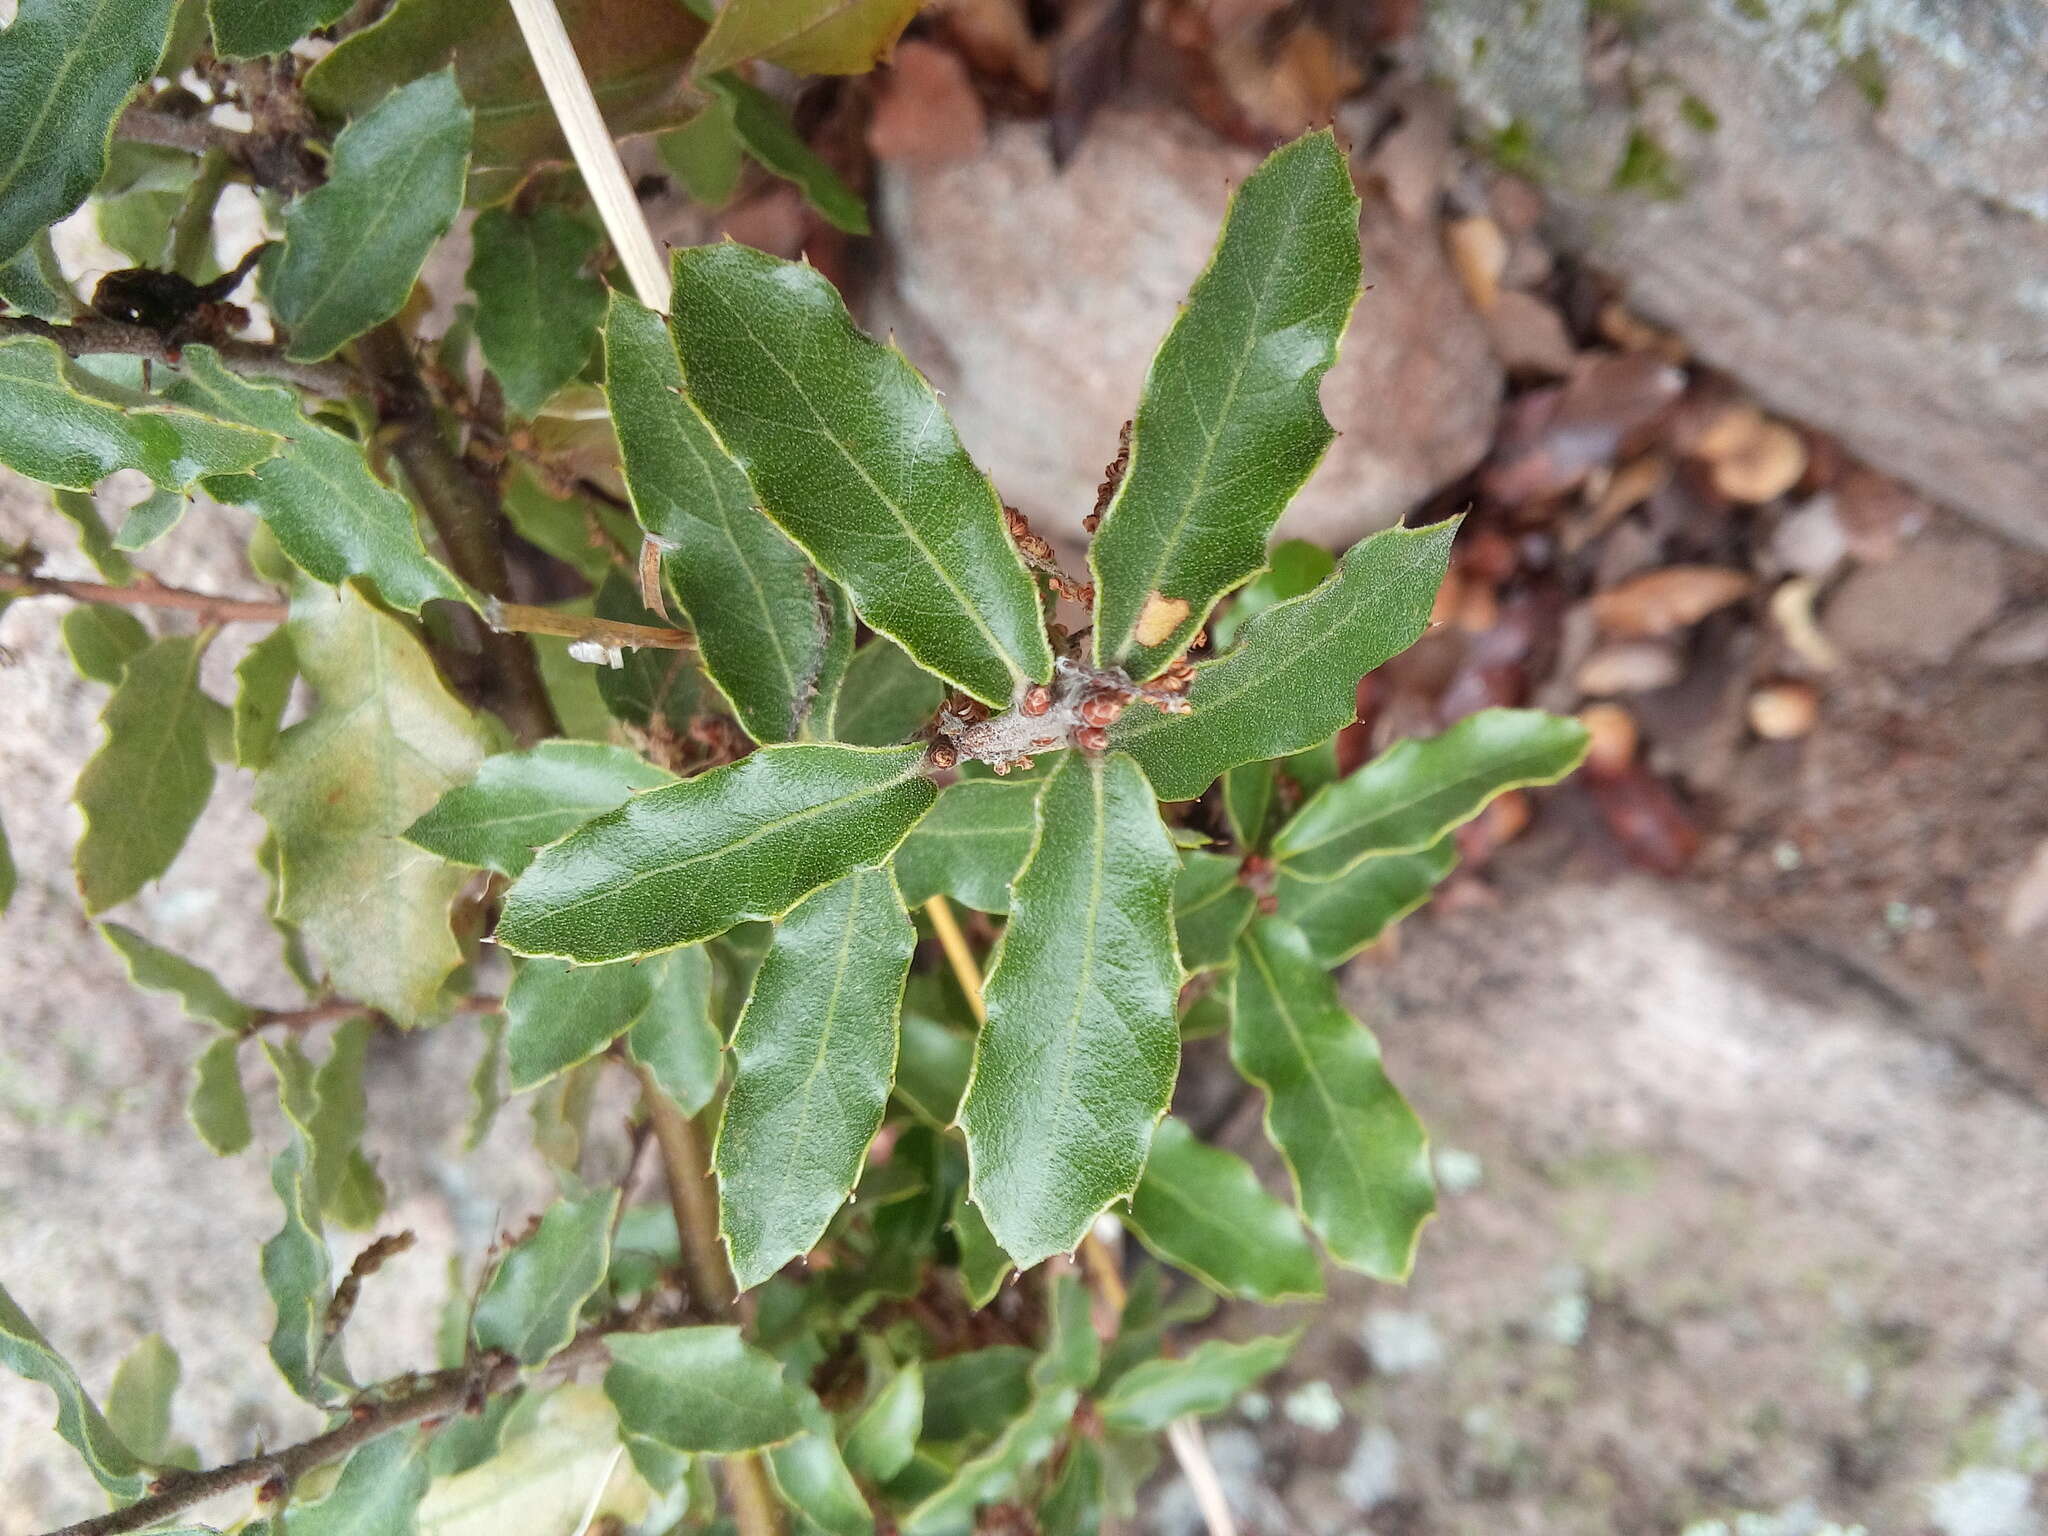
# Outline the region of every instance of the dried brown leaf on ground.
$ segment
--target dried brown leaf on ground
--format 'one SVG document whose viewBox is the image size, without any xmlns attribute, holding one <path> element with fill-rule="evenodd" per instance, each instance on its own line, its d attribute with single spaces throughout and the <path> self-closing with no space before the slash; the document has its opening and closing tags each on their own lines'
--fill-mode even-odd
<svg viewBox="0 0 2048 1536">
<path fill-rule="evenodd" d="M 1637 434 L 1645 432 L 1678 399 L 1686 384 L 1682 371 L 1651 355 L 1589 352 L 1579 360 L 1565 384 L 1534 391 L 1511 403 L 1504 414 L 1502 435 L 1481 478 L 1481 489 L 1492 499 L 1513 506 L 1564 493 L 1578 487 L 1595 468 L 1613 462 Z"/>
<path fill-rule="evenodd" d="M 1595 618 L 1606 633 L 1627 638 L 1649 638 L 1673 634 L 1750 593 L 1754 583 L 1748 573 L 1716 566 L 1680 565 L 1647 572 L 1592 598 Z"/>
</svg>

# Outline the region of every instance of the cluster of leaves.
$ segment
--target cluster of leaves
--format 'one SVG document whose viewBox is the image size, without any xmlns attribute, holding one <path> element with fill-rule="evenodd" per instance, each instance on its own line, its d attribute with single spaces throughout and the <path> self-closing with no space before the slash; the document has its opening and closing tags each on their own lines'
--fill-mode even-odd
<svg viewBox="0 0 2048 1536">
<path fill-rule="evenodd" d="M 273 923 L 310 1004 L 261 1010 L 127 925 L 101 924 L 134 979 L 214 1029 L 194 1066 L 190 1118 L 223 1156 L 254 1140 L 243 1072 L 260 1053 L 283 1113 L 271 1174 L 285 1217 L 260 1259 L 277 1315 L 269 1352 L 292 1390 L 339 1417 L 389 1428 L 290 1490 L 292 1531 L 559 1529 L 590 1505 L 645 1530 L 715 1528 L 714 1461 L 759 1467 L 802 1531 L 966 1533 L 989 1506 L 1028 1505 L 1044 1532 L 1088 1532 L 1148 1474 L 1167 1424 L 1219 1408 L 1286 1358 L 1289 1332 L 1180 1349 L 1167 1332 L 1224 1296 L 1271 1304 L 1320 1296 L 1324 1261 L 1398 1281 L 1434 1204 L 1425 1137 L 1331 973 L 1425 899 L 1457 859 L 1452 832 L 1505 789 L 1562 777 L 1585 749 L 1573 722 L 1491 710 L 1340 776 L 1335 745 L 1361 677 L 1423 633 L 1456 525 L 1384 531 L 1342 556 L 1269 539 L 1332 435 L 1317 398 L 1360 286 L 1357 204 L 1344 155 L 1327 132 L 1285 146 L 1240 188 L 1215 255 L 1153 363 L 1079 583 L 1004 506 L 911 362 L 863 334 L 820 272 L 732 244 L 677 252 L 670 316 L 604 288 L 605 254 L 508 11 L 497 5 L 400 0 L 305 69 L 277 56 L 351 9 L 341 0 L 29 0 L 0 41 L 0 296 L 24 316 L 0 334 L 0 464 L 48 484 L 111 592 L 67 612 L 62 637 L 82 675 L 108 688 L 104 743 L 79 780 L 78 892 L 94 917 L 138 895 L 175 861 L 223 766 L 254 773 Z M 410 1030 L 461 1018 L 479 1030 L 475 1137 L 509 1092 L 526 1095 L 564 1194 L 452 1305 L 442 1364 L 475 1388 L 464 1415 L 422 1430 L 417 1381 L 358 1382 L 345 1361 L 345 1322 L 384 1247 L 338 1278 L 328 1231 L 374 1227 L 386 1195 L 366 1153 L 363 1060 L 376 1019 Z M 908 21 L 915 0 L 732 0 L 709 21 L 668 0 L 562 6 L 613 129 L 652 134 L 693 191 L 726 196 L 743 153 L 802 186 L 828 221 L 858 229 L 861 210 L 747 73 L 754 59 L 822 73 L 867 68 Z M 258 181 L 282 235 L 257 274 L 277 349 L 165 329 L 153 370 L 105 346 L 51 259 L 47 226 L 85 204 L 144 268 L 181 248 L 200 282 L 213 199 L 226 176 Z M 175 1356 L 146 1341 L 101 1409 L 26 1315 L 0 1291 L 0 1359 L 57 1393 L 61 1431 L 138 1530 L 195 1458 L 168 1439 Z M 228 704 L 200 684 L 215 625 L 154 635 L 132 613 L 162 598 L 131 561 L 176 524 L 192 492 L 252 514 L 251 564 L 289 597 L 289 616 L 244 652 Z M 544 627 L 598 648 L 687 619 L 689 647 L 623 648 L 595 669 L 536 639 L 545 733 L 515 734 L 489 709 L 474 636 L 507 613 L 471 538 L 503 548 L 501 518 L 574 597 Z M 699 1134 L 717 1181 L 716 1232 L 583 1180 L 586 1117 L 601 1074 L 635 1072 L 649 1122 Z M 473 303 L 425 368 L 438 411 L 392 422 L 386 338 L 467 199 Z M 1287 1194 L 1169 1112 L 1183 1040 L 1218 1033 L 1265 1114 Z M 125 106 L 202 123 L 201 91 L 251 109 L 258 132 L 133 164 L 109 135 Z M 1105 1320 L 1064 1261 L 1113 1209 L 1146 1252 Z M 110 533 L 89 492 L 125 468 L 156 489 Z M 463 534 L 446 505 L 451 474 L 490 515 Z M 401 483 L 381 463 L 379 419 L 412 439 Z M 25 550 L 3 597 L 50 590 Z M 754 1294 L 745 1328 L 703 1272 Z M 333 1020 L 323 1051 L 273 1026 Z M 323 400 L 304 370 L 324 365 L 345 382 Z M 601 1388 L 558 1380 L 604 1358 Z"/>
</svg>

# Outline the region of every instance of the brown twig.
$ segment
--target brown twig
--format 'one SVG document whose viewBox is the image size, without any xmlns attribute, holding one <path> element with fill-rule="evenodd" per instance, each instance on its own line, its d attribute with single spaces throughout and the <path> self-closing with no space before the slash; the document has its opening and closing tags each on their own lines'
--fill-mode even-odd
<svg viewBox="0 0 2048 1536">
<path fill-rule="evenodd" d="M 146 578 L 128 587 L 44 577 L 10 570 L 0 570 L 0 592 L 61 596 L 84 602 L 159 608 L 191 612 L 206 626 L 235 622 L 280 623 L 287 619 L 287 604 L 277 600 L 246 600 L 164 586 Z"/>
<path fill-rule="evenodd" d="M 357 344 L 358 358 L 375 383 L 379 418 L 393 454 L 437 534 L 455 574 L 483 593 L 502 599 L 509 596 L 509 574 L 498 529 L 500 511 L 497 487 L 478 478 L 449 443 L 405 332 L 389 321 L 365 334 Z M 483 630 L 480 644 L 504 693 L 496 702 L 500 714 L 525 744 L 562 732 L 544 687 L 533 647 L 523 634 Z"/>
<path fill-rule="evenodd" d="M 732 1319 L 738 1311 L 738 1292 L 720 1236 L 716 1186 L 713 1182 L 709 1149 L 701 1126 L 663 1093 L 649 1069 L 642 1065 L 635 1068 L 642 1086 L 642 1102 L 659 1149 L 679 1236 L 680 1250 L 692 1311 L 710 1320 Z M 722 1470 L 736 1523 L 743 1536 L 777 1536 L 783 1529 L 779 1506 L 758 1453 L 723 1457 Z"/>
<path fill-rule="evenodd" d="M 177 355 L 160 334 L 146 327 L 91 318 L 68 326 L 49 323 L 31 316 L 0 315 L 0 338 L 14 333 L 39 336 L 54 341 L 72 358 L 93 355 L 124 355 L 141 357 L 164 366 L 177 366 Z M 231 339 L 213 344 L 223 363 L 237 372 L 280 379 L 332 398 L 342 398 L 360 383 L 356 375 L 343 364 L 298 362 L 286 357 L 280 349 L 266 344 Z"/>
<path fill-rule="evenodd" d="M 595 643 L 611 648 L 643 648 L 685 651 L 696 649 L 696 639 L 690 631 L 629 623 L 567 613 L 548 608 L 509 603 L 491 603 L 486 608 L 487 621 L 499 632 L 546 634 Z"/>
<path fill-rule="evenodd" d="M 239 160 L 248 135 L 218 125 L 202 117 L 187 116 L 137 105 L 123 112 L 116 125 L 116 134 L 123 139 L 202 154 L 209 150 L 219 149 Z"/>
<path fill-rule="evenodd" d="M 470 1411 L 483 1399 L 520 1388 L 526 1379 L 520 1363 L 510 1357 L 498 1356 L 423 1377 L 416 1389 L 382 1401 L 357 1404 L 346 1421 L 334 1429 L 293 1446 L 197 1473 L 172 1473 L 167 1487 L 126 1507 L 61 1528 L 47 1536 L 122 1536 L 161 1522 L 193 1506 L 240 1487 L 280 1480 L 288 1487 L 309 1472 L 340 1459 L 366 1443 L 392 1431 L 426 1420 Z M 622 1319 L 584 1331 L 542 1368 L 549 1377 L 563 1375 L 604 1358 L 606 1335 L 626 1329 Z"/>
<path fill-rule="evenodd" d="M 353 1000 L 332 1000 L 295 1010 L 259 1010 L 243 1028 L 243 1034 L 253 1034 L 265 1029 L 295 1030 L 312 1028 L 324 1023 L 353 1018 L 378 1012 L 371 1004 Z M 502 1011 L 505 999 L 494 994 L 476 994 L 460 999 L 449 1006 L 452 1014 L 487 1014 Z"/>
</svg>

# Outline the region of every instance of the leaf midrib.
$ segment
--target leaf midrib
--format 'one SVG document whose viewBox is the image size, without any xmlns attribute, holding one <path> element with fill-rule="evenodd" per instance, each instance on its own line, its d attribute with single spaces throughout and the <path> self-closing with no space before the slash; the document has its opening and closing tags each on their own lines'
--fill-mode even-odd
<svg viewBox="0 0 2048 1536">
<path fill-rule="evenodd" d="M 1313 1085 L 1327 1115 L 1329 1126 L 1328 1138 L 1339 1146 L 1362 1193 L 1369 1194 L 1372 1181 L 1357 1157 L 1356 1150 L 1341 1132 L 1341 1113 L 1280 989 L 1277 976 L 1266 959 L 1263 945 L 1255 935 L 1246 948 L 1271 1000 L 1273 1011 L 1282 1024 L 1303 1067 L 1303 1074 Z M 1268 1093 L 1267 1119 L 1270 1123 L 1275 1100 L 1270 1083 L 1261 1083 Z"/>
</svg>

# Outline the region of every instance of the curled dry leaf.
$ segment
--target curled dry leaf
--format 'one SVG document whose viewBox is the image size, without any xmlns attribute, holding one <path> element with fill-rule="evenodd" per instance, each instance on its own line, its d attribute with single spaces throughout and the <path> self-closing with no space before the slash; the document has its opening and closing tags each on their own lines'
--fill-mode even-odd
<svg viewBox="0 0 2048 1536">
<path fill-rule="evenodd" d="M 1734 502 L 1757 505 L 1775 499 L 1794 488 L 1806 471 L 1807 459 L 1805 444 L 1799 433 L 1779 421 L 1761 420 L 1751 432 L 1710 462 L 1710 477 L 1715 489 Z"/>
<path fill-rule="evenodd" d="M 1597 622 L 1605 633 L 1626 638 L 1650 638 L 1673 634 L 1750 593 L 1753 581 L 1746 573 L 1722 567 L 1699 565 L 1679 565 L 1646 572 L 1590 599 Z"/>
<path fill-rule="evenodd" d="M 1640 734 L 1633 716 L 1622 706 L 1608 701 L 1587 706 L 1576 716 L 1588 732 L 1590 738 L 1585 767 L 1590 776 L 1611 776 L 1624 772 L 1634 763 L 1639 746 Z"/>
<path fill-rule="evenodd" d="M 1472 304 L 1482 313 L 1490 312 L 1500 296 L 1501 278 L 1506 266 L 1509 248 L 1507 238 L 1491 217 L 1479 214 L 1448 220 L 1443 231 L 1446 251 L 1454 272 Z"/>
<path fill-rule="evenodd" d="M 1491 464 L 1482 472 L 1481 488 L 1492 499 L 1514 506 L 1569 491 L 1581 484 L 1594 469 L 1612 462 L 1636 435 L 1648 428 L 1678 399 L 1685 386 L 1682 372 L 1650 355 L 1591 353 L 1581 357 L 1563 386 L 1531 392 L 1509 406 Z"/>
<path fill-rule="evenodd" d="M 1610 776 L 1589 775 L 1585 781 L 1608 827 L 1631 860 L 1658 873 L 1673 876 L 1683 873 L 1699 852 L 1701 832 L 1668 785 L 1637 764 Z"/>
<path fill-rule="evenodd" d="M 1513 289 L 1501 291 L 1485 316 L 1492 349 L 1502 365 L 1513 373 L 1561 376 L 1569 372 L 1578 354 L 1561 316 L 1553 306 L 1530 294 Z"/>
<path fill-rule="evenodd" d="M 1593 651 L 1578 667 L 1573 678 L 1580 692 L 1595 698 L 1652 691 L 1677 682 L 1684 669 L 1674 648 L 1658 641 L 1645 640 L 1607 644 Z"/>
<path fill-rule="evenodd" d="M 1671 364 L 1682 364 L 1689 355 L 1685 342 L 1678 336 L 1643 321 L 1618 300 L 1603 306 L 1596 319 L 1596 328 L 1601 337 L 1627 352 L 1639 352 L 1655 356 Z"/>
<path fill-rule="evenodd" d="M 1758 689 L 1749 696 L 1745 712 L 1750 726 L 1758 736 L 1768 740 L 1787 740 L 1800 738 L 1810 732 L 1818 718 L 1819 696 L 1811 684 L 1795 680 L 1772 683 Z"/>
<path fill-rule="evenodd" d="M 878 160 L 930 165 L 974 157 L 986 144 L 986 120 L 983 106 L 961 57 L 951 50 L 915 39 L 899 44 L 892 66 L 882 73 L 867 133 L 868 146 Z"/>
<path fill-rule="evenodd" d="M 1783 582 L 1773 592 L 1769 601 L 1770 614 L 1786 642 L 1802 661 L 1818 672 L 1832 671 L 1842 663 L 1841 652 L 1824 632 L 1817 620 L 1814 605 L 1819 589 L 1818 581 L 1802 575 Z"/>
</svg>

